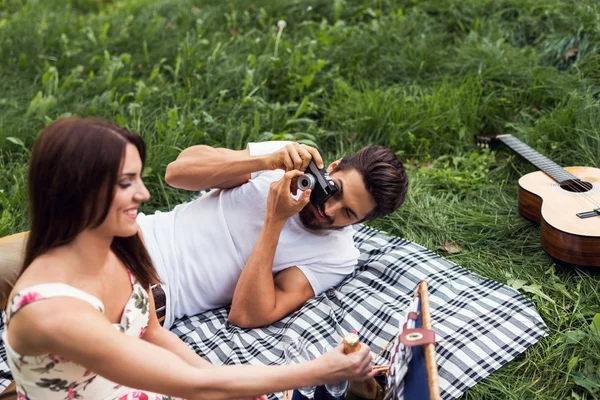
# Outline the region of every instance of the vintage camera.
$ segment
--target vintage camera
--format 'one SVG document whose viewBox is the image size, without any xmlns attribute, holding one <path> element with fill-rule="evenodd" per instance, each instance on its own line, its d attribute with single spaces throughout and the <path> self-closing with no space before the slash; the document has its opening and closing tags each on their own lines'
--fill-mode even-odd
<svg viewBox="0 0 600 400">
<path fill-rule="evenodd" d="M 338 191 L 338 188 L 325 169 L 318 169 L 313 159 L 311 160 L 304 174 L 297 179 L 297 188 L 304 191 L 310 189 L 312 190 L 310 200 L 313 206 L 317 207 L 324 203 L 329 198 Z"/>
</svg>

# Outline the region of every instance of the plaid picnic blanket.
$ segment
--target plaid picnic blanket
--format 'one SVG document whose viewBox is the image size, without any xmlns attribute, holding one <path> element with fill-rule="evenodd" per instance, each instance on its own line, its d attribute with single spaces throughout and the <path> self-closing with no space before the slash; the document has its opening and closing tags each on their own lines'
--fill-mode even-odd
<svg viewBox="0 0 600 400">
<path fill-rule="evenodd" d="M 309 301 L 298 311 L 278 322 L 260 329 L 241 329 L 227 323 L 228 308 L 219 309 L 176 321 L 172 329 L 177 334 L 198 353 L 215 364 L 284 364 L 283 345 L 299 338 L 321 345 L 340 343 L 343 333 L 357 330 L 363 342 L 369 345 L 376 354 L 383 350 L 398 332 L 398 322 L 411 302 L 414 291 L 421 280 L 428 281 L 431 314 L 437 341 L 436 349 L 441 395 L 443 399 L 455 399 L 548 334 L 548 330 L 532 302 L 510 287 L 477 275 L 410 241 L 391 236 L 366 226 L 359 226 L 353 239 L 361 252 L 357 269 L 338 286 Z M 4 345 L 0 344 L 0 386 L 7 386 L 10 375 L 5 359 Z M 374 360 L 379 364 L 389 364 L 390 356 L 387 350 Z"/>
</svg>

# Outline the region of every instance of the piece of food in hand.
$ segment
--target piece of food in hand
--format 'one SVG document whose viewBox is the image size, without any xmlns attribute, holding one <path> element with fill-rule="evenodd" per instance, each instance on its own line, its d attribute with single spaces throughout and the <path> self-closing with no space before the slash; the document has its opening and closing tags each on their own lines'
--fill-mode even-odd
<svg viewBox="0 0 600 400">
<path fill-rule="evenodd" d="M 348 354 L 355 352 L 359 350 L 361 345 L 360 342 L 359 336 L 355 333 L 348 333 L 344 338 L 343 343 L 344 347 L 344 351 L 347 355 Z"/>
</svg>

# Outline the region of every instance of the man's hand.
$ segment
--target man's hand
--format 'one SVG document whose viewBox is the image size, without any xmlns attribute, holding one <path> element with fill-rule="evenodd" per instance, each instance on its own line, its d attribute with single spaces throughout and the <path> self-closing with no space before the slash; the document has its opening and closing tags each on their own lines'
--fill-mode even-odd
<svg viewBox="0 0 600 400">
<path fill-rule="evenodd" d="M 297 143 L 290 143 L 283 148 L 266 156 L 267 169 L 273 170 L 280 169 L 287 171 L 298 170 L 305 171 L 312 158 L 314 160 L 318 168 L 323 169 L 323 160 L 318 150 L 312 147 L 303 144 L 301 145 Z"/>
<path fill-rule="evenodd" d="M 290 196 L 296 192 L 295 182 L 299 176 L 303 175 L 303 171 L 293 170 L 285 173 L 283 177 L 278 181 L 271 183 L 267 203 L 267 210 L 266 217 L 271 218 L 277 221 L 284 221 L 301 211 L 308 203 L 310 199 L 311 190 L 307 190 L 303 192 L 301 197 L 296 200 Z"/>
</svg>

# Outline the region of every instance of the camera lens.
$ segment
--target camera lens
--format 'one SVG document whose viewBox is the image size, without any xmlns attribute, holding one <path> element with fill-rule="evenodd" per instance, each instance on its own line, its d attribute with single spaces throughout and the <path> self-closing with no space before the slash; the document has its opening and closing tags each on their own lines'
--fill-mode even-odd
<svg viewBox="0 0 600 400">
<path fill-rule="evenodd" d="M 315 183 L 315 179 L 313 176 L 305 174 L 298 178 L 297 184 L 298 188 L 299 189 L 304 191 L 309 189 L 313 190 Z"/>
</svg>

